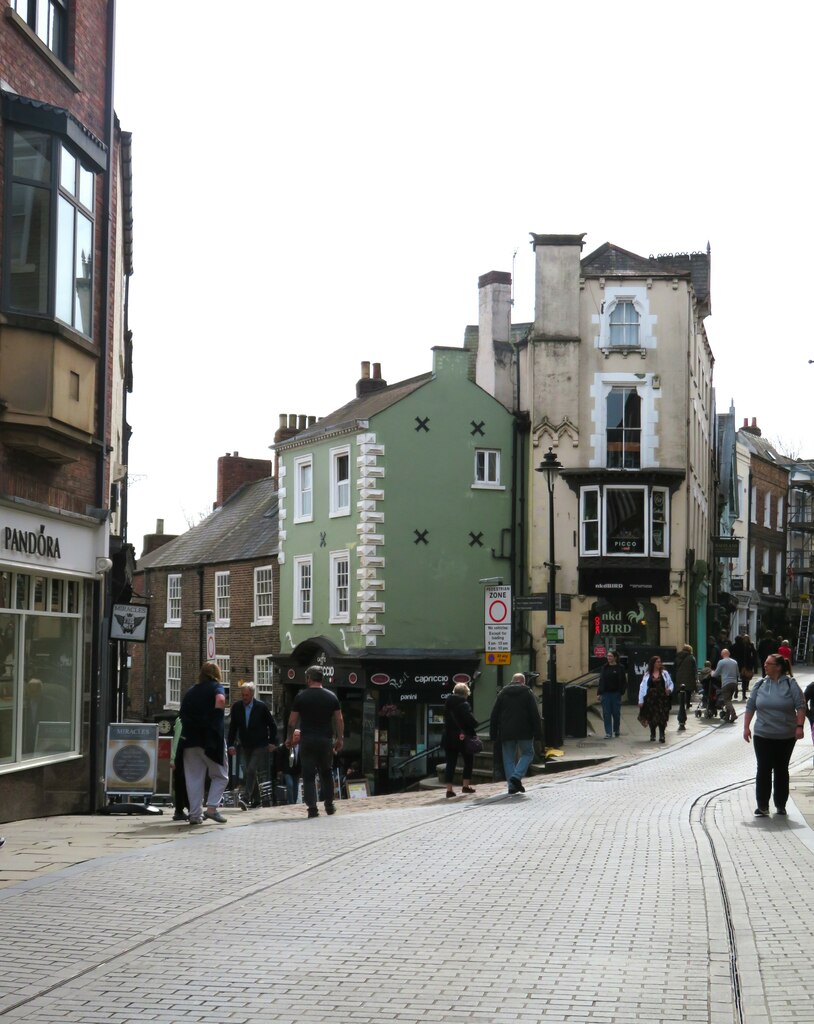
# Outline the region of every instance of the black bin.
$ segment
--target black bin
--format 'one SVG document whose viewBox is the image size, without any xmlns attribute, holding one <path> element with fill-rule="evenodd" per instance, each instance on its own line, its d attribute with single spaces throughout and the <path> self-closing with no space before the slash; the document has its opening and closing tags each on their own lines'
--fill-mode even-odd
<svg viewBox="0 0 814 1024">
<path fill-rule="evenodd" d="M 542 706 L 543 718 L 544 746 L 558 748 L 563 745 L 565 732 L 565 722 L 563 693 L 566 688 L 560 683 L 554 683 L 545 679 L 542 690 Z"/>
<path fill-rule="evenodd" d="M 577 685 L 565 686 L 565 735 L 574 738 L 585 738 L 587 734 L 587 691 L 583 686 Z"/>
</svg>

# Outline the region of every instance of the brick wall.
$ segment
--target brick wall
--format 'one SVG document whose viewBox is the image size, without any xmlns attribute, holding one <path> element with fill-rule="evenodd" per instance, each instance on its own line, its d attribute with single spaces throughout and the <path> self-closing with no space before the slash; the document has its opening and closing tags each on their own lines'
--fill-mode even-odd
<svg viewBox="0 0 814 1024">
<path fill-rule="evenodd" d="M 239 679 L 254 680 L 254 657 L 279 653 L 279 576 L 276 559 L 269 557 L 241 563 L 226 563 L 202 567 L 148 569 L 136 573 L 135 592 L 149 598 L 150 614 L 147 644 L 131 644 L 132 665 L 129 682 L 129 716 L 134 719 L 150 721 L 165 708 L 165 674 L 167 653 L 180 653 L 182 657 L 182 693 L 196 682 L 200 665 L 204 658 L 205 616 L 193 614 L 199 609 L 215 609 L 215 573 L 223 571 L 230 572 L 230 627 L 216 627 L 217 654 L 231 657 L 231 700 L 238 700 L 237 688 Z M 274 620 L 272 625 L 252 625 L 254 617 L 254 568 L 271 564 L 273 572 Z M 166 627 L 167 595 L 167 577 L 171 574 L 181 574 L 181 627 Z M 274 683 L 274 708 L 276 713 L 280 707 L 281 687 Z"/>
</svg>

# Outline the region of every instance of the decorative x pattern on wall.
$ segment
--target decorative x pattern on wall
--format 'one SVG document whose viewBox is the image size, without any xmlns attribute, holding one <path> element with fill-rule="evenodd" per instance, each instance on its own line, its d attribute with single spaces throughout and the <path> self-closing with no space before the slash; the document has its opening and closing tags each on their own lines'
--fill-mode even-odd
<svg viewBox="0 0 814 1024">
<path fill-rule="evenodd" d="M 421 418 L 417 416 L 415 418 L 417 425 L 415 428 L 416 432 L 423 430 L 426 432 L 429 432 L 428 424 L 431 417 Z"/>
<path fill-rule="evenodd" d="M 470 538 L 469 546 L 474 546 L 476 545 L 482 547 L 483 545 L 482 541 L 483 533 L 481 532 L 475 533 L 471 531 L 469 533 Z"/>
<path fill-rule="evenodd" d="M 416 529 L 414 531 L 415 535 L 415 539 L 414 543 L 417 545 L 421 543 L 428 545 L 427 537 L 429 530 L 420 531 Z"/>
<path fill-rule="evenodd" d="M 473 436 L 477 434 L 481 436 L 485 436 L 483 428 L 485 425 L 485 421 L 480 421 L 476 423 L 473 419 L 471 422 L 472 428 L 471 435 Z"/>
</svg>

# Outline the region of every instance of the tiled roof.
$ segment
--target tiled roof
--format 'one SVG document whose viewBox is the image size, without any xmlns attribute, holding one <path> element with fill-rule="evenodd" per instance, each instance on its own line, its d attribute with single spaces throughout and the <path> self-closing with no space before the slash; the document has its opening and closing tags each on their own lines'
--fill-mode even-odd
<svg viewBox="0 0 814 1024">
<path fill-rule="evenodd" d="M 288 446 L 297 445 L 304 441 L 311 441 L 344 427 L 352 428 L 360 421 L 369 419 L 400 401 L 432 379 L 432 372 L 427 373 L 372 391 L 357 398 L 320 419 L 311 426 L 276 446 L 278 450 L 283 450 Z"/>
<path fill-rule="evenodd" d="M 278 546 L 278 500 L 273 478 L 267 478 L 243 486 L 222 505 L 189 531 L 139 559 L 137 570 L 161 567 L 185 566 L 244 561 L 276 555 Z"/>
</svg>

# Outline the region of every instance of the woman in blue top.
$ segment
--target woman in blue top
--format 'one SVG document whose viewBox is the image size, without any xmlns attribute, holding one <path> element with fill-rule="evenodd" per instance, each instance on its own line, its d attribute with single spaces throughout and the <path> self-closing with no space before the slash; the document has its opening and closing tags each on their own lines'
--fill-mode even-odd
<svg viewBox="0 0 814 1024">
<path fill-rule="evenodd" d="M 802 738 L 805 715 L 805 701 L 799 686 L 794 678 L 790 676 L 790 665 L 779 653 L 767 655 L 764 665 L 765 677 L 751 690 L 744 716 L 743 737 L 748 742 L 753 741 L 757 766 L 756 779 L 756 817 L 769 816 L 769 799 L 772 787 L 776 812 L 785 816 L 789 789 L 789 764 L 796 740 Z M 753 734 L 750 725 L 757 712 L 757 721 Z"/>
</svg>

